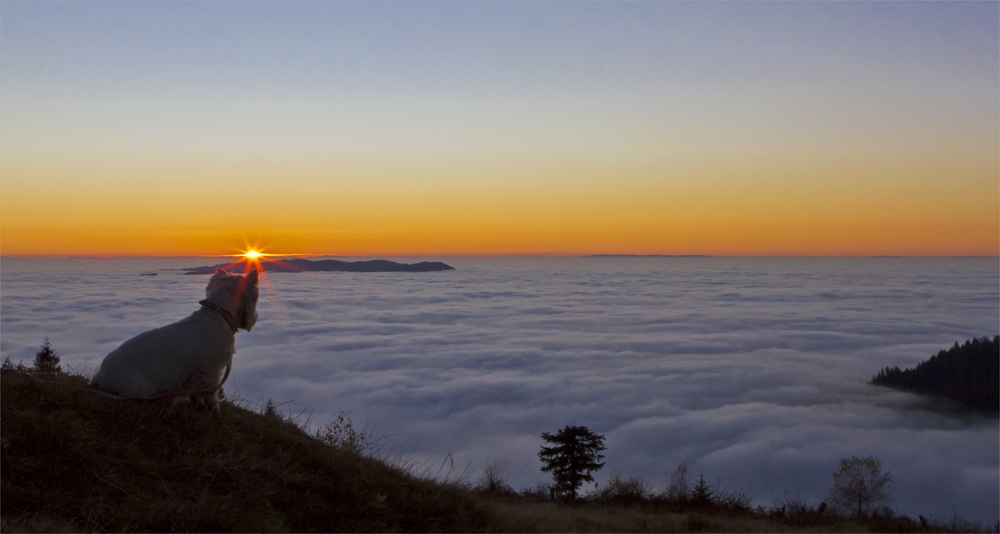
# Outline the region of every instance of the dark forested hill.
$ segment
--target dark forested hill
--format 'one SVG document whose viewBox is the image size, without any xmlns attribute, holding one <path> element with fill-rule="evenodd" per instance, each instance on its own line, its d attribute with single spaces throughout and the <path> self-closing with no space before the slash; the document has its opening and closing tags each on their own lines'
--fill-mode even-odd
<svg viewBox="0 0 1000 534">
<path fill-rule="evenodd" d="M 960 346 L 957 341 L 951 349 L 941 351 L 912 369 L 902 370 L 897 366 L 884 368 L 872 378 L 871 384 L 895 387 L 921 393 L 940 395 L 961 402 L 967 409 L 989 412 L 1000 415 L 1000 336 L 971 339 Z"/>
</svg>

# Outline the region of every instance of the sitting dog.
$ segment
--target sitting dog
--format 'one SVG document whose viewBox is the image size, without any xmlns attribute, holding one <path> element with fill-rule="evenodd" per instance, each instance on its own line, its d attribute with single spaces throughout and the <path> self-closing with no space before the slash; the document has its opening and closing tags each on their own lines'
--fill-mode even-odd
<svg viewBox="0 0 1000 534">
<path fill-rule="evenodd" d="M 220 268 L 211 278 L 206 288 L 206 299 L 201 301 L 201 308 L 181 321 L 142 333 L 128 340 L 105 357 L 90 383 L 92 387 L 125 398 L 185 397 L 205 403 L 212 411 L 218 411 L 218 391 L 229 374 L 235 349 L 235 334 L 240 327 L 249 332 L 257 321 L 258 271 L 253 270 L 245 276 L 228 273 Z"/>
</svg>

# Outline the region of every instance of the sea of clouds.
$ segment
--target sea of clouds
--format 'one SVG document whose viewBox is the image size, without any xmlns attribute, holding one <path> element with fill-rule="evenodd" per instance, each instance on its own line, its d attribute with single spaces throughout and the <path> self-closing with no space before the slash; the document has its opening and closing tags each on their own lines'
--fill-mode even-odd
<svg viewBox="0 0 1000 534">
<path fill-rule="evenodd" d="M 390 448 L 428 466 L 439 466 L 450 452 L 461 470 L 473 479 L 489 461 L 505 461 L 515 489 L 549 480 L 539 469 L 540 433 L 576 423 L 606 435 L 606 463 L 598 482 L 615 470 L 643 476 L 661 490 L 679 462 L 731 491 L 744 491 L 765 505 L 787 495 L 816 503 L 824 499 L 840 458 L 875 454 L 894 475 L 898 512 L 993 522 L 1000 516 L 1000 429 L 997 419 L 965 414 L 917 396 L 864 383 L 883 366 L 910 367 L 952 344 L 1000 331 L 1000 263 L 997 258 L 916 259 L 912 258 L 430 258 L 454 265 L 457 270 L 432 273 L 274 273 L 263 278 L 257 327 L 236 337 L 238 350 L 226 393 L 261 405 L 271 398 L 290 414 L 305 411 L 317 428 L 344 412 L 356 423 L 388 437 Z M 4 258 L 0 267 L 0 329 L 4 356 L 29 363 L 46 336 L 67 365 L 92 374 L 104 355 L 134 334 L 184 318 L 198 307 L 208 276 L 185 275 L 173 269 L 217 263 L 211 259 L 51 260 Z"/>
</svg>

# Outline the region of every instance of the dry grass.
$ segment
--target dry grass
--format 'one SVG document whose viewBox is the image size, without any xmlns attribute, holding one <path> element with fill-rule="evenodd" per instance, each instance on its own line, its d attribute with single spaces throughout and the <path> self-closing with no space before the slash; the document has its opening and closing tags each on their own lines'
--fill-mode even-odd
<svg viewBox="0 0 1000 534">
<path fill-rule="evenodd" d="M 838 521 L 835 525 L 794 525 L 762 517 L 744 516 L 730 516 L 692 512 L 679 513 L 631 507 L 586 505 L 577 507 L 547 503 L 508 502 L 494 504 L 496 511 L 509 522 L 512 529 L 528 532 L 865 532 L 861 525 Z"/>
<path fill-rule="evenodd" d="M 715 511 L 693 511 L 677 512 L 649 506 L 612 506 L 590 503 L 571 505 L 510 499 L 497 499 L 490 502 L 496 513 L 505 519 L 504 529 L 517 532 L 859 532 L 996 532 L 997 525 L 987 526 L 958 519 L 930 522 L 925 528 L 918 522 L 905 517 L 856 520 L 832 516 L 798 515 L 778 516 L 773 514 L 753 512 L 733 514 Z"/>
</svg>

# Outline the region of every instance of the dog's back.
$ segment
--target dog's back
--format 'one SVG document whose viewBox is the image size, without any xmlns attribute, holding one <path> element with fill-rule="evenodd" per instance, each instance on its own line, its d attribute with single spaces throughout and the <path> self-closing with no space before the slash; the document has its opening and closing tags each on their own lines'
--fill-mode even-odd
<svg viewBox="0 0 1000 534">
<path fill-rule="evenodd" d="M 98 372 L 91 381 L 91 385 L 123 397 L 134 398 L 149 398 L 165 393 L 182 389 L 212 388 L 218 385 L 222 373 L 235 351 L 234 346 L 235 336 L 222 319 L 216 313 L 202 308 L 181 321 L 145 332 L 127 341 L 106 356 Z"/>
<path fill-rule="evenodd" d="M 200 309 L 181 321 L 145 332 L 128 340 L 106 356 L 91 382 L 92 386 L 125 398 L 150 398 L 169 393 L 187 390 L 214 391 L 220 387 L 223 375 L 231 364 L 235 349 L 235 333 L 239 327 L 249 331 L 256 322 L 258 272 L 254 270 L 245 276 L 232 275 L 220 269 L 210 280 Z"/>
</svg>

